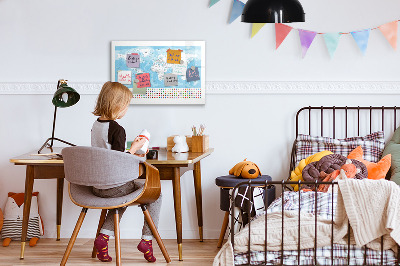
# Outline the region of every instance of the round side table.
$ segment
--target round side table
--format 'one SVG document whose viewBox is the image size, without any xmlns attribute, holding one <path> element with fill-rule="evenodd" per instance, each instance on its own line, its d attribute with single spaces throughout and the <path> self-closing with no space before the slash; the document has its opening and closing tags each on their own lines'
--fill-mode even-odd
<svg viewBox="0 0 400 266">
<path fill-rule="evenodd" d="M 221 247 L 223 242 L 226 231 L 228 225 L 230 212 L 230 190 L 240 183 L 245 182 L 250 180 L 253 181 L 261 181 L 265 182 L 266 180 L 273 181 L 271 177 L 267 175 L 262 175 L 254 179 L 247 179 L 230 175 L 225 176 L 216 177 L 215 181 L 216 185 L 220 187 L 220 209 L 225 212 L 224 220 L 223 221 L 219 239 L 217 246 L 219 248 Z M 267 206 L 274 201 L 275 197 L 275 187 L 271 186 L 268 190 L 268 197 Z"/>
</svg>

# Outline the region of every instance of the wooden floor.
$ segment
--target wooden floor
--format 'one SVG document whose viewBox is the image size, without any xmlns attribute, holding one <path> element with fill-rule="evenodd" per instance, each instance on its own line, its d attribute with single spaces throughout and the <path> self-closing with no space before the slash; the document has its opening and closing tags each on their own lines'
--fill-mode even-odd
<svg viewBox="0 0 400 266">
<path fill-rule="evenodd" d="M 143 254 L 136 249 L 139 240 L 121 240 L 122 254 L 122 265 L 169 265 L 169 266 L 176 265 L 212 265 L 213 259 L 219 250 L 216 248 L 217 244 L 217 240 L 204 240 L 204 242 L 199 242 L 199 240 L 183 240 L 183 261 L 178 261 L 178 252 L 176 240 L 163 240 L 172 261 L 170 264 L 166 263 L 156 242 L 154 240 L 153 247 L 157 260 L 155 264 L 150 264 L 143 258 Z M 69 239 L 63 239 L 60 241 L 55 241 L 55 239 L 40 239 L 36 247 L 29 247 L 27 244 L 24 261 L 19 259 L 20 249 L 20 242 L 12 241 L 9 247 L 4 247 L 0 246 L 0 265 L 59 265 L 68 243 Z M 91 253 L 93 245 L 93 240 L 89 239 L 77 239 L 68 261 L 67 265 L 115 265 L 114 259 L 114 244 L 112 238 L 110 242 L 109 253 L 113 258 L 113 263 L 103 263 L 96 259 L 91 258 Z"/>
</svg>

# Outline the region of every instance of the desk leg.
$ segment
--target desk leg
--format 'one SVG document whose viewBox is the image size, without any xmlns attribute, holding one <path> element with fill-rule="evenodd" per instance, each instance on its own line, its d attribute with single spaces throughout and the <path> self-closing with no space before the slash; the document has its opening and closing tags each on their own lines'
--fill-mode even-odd
<svg viewBox="0 0 400 266">
<path fill-rule="evenodd" d="M 31 203 L 33 186 L 34 182 L 34 166 L 28 165 L 27 166 L 26 171 L 25 190 L 24 199 L 23 220 L 22 224 L 21 243 L 21 250 L 20 259 L 24 259 L 24 254 L 26 242 L 28 227 L 29 218 Z"/>
<path fill-rule="evenodd" d="M 193 171 L 194 181 L 195 192 L 198 222 L 199 230 L 200 242 L 203 242 L 203 225 L 202 206 L 202 199 L 201 180 L 201 174 L 200 161 L 196 163 L 195 162 Z"/>
<path fill-rule="evenodd" d="M 182 221 L 181 200 L 181 196 L 180 175 L 180 169 L 179 167 L 175 167 L 173 168 L 174 174 L 174 176 L 172 180 L 173 184 L 174 205 L 175 213 L 176 226 L 177 236 L 178 249 L 179 257 L 179 261 L 182 261 Z"/>
<path fill-rule="evenodd" d="M 57 219 L 57 241 L 60 241 L 60 234 L 61 224 L 62 212 L 63 194 L 64 182 L 64 178 L 58 178 L 57 181 L 57 215 L 56 213 Z"/>
</svg>

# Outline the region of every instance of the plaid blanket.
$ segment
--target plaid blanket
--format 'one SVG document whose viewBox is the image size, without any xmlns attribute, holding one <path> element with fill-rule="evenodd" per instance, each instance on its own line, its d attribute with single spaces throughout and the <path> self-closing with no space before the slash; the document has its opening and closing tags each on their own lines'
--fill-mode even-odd
<svg viewBox="0 0 400 266">
<path fill-rule="evenodd" d="M 327 219 L 332 219 L 332 212 L 335 216 L 336 200 L 336 194 L 317 192 L 317 196 L 314 191 L 306 192 L 294 192 L 291 191 L 283 193 L 285 194 L 277 199 L 268 207 L 267 214 L 282 211 L 282 203 L 284 210 L 292 210 L 297 211 L 300 207 L 300 211 L 315 214 Z M 343 265 L 347 265 L 348 255 L 348 245 L 333 244 L 333 255 L 334 259 L 332 264 L 332 247 L 328 246 L 316 249 L 317 265 Z M 350 245 L 350 261 L 349 265 L 375 265 L 381 265 L 381 252 L 353 245 Z M 314 265 L 314 249 L 301 250 L 299 256 L 297 250 L 287 251 L 285 250 L 283 254 L 283 265 L 298 265 L 298 259 L 300 259 L 300 265 Z M 265 264 L 265 254 L 267 258 L 266 265 L 281 265 L 281 251 L 267 251 L 267 253 L 263 252 L 250 252 L 250 265 Z M 396 259 L 394 252 L 391 250 L 385 250 L 383 253 L 383 265 L 395 265 Z M 248 253 L 235 254 L 235 265 L 241 265 L 248 264 Z M 255 220 L 261 215 L 265 215 L 265 212 L 254 217 Z"/>
</svg>

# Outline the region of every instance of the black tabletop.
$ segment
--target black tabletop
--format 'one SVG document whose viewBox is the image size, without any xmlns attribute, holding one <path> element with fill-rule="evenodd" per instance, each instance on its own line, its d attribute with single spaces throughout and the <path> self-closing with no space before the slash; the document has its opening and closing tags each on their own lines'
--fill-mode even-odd
<svg viewBox="0 0 400 266">
<path fill-rule="evenodd" d="M 220 187 L 231 188 L 235 187 L 238 184 L 242 182 L 247 182 L 250 180 L 253 182 L 254 181 L 264 181 L 269 180 L 267 181 L 272 181 L 272 179 L 270 176 L 266 175 L 262 175 L 258 177 L 253 179 L 248 179 L 240 177 L 237 177 L 233 175 L 229 175 L 225 176 L 221 176 L 216 178 L 215 181 L 216 185 Z"/>
</svg>

